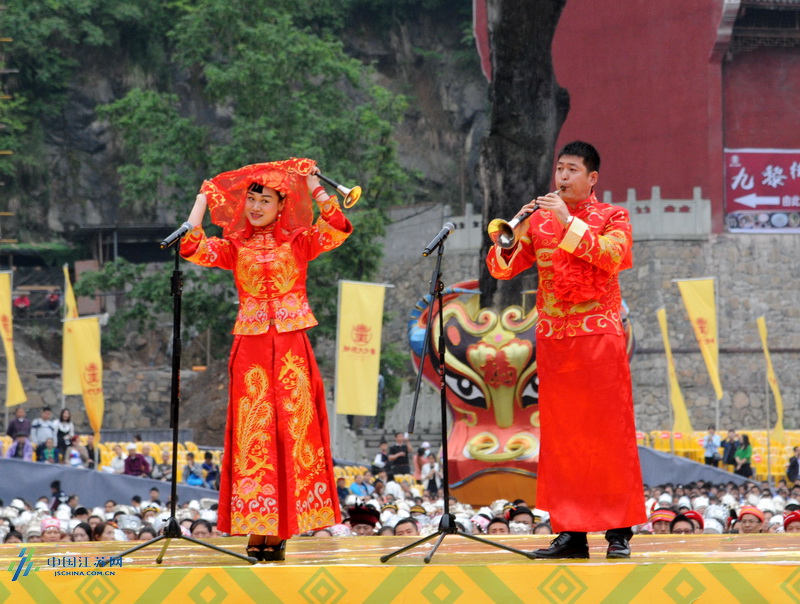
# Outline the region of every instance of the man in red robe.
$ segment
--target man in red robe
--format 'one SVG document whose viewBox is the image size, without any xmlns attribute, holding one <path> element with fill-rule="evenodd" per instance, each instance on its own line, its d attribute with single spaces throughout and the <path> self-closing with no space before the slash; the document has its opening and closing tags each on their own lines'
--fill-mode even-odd
<svg viewBox="0 0 800 604">
<path fill-rule="evenodd" d="M 617 273 L 632 266 L 632 233 L 626 209 L 597 201 L 594 191 L 601 159 L 593 146 L 580 140 L 567 144 L 558 154 L 555 179 L 558 190 L 527 203 L 518 213 L 531 212 L 525 232 L 510 250 L 494 245 L 486 256 L 489 269 L 494 278 L 509 279 L 536 264 L 538 271 L 536 350 L 541 430 L 537 507 L 550 512 L 553 530 L 560 533 L 550 547 L 533 552 L 539 558 L 589 558 L 586 532 L 606 531 L 609 558 L 629 558 L 632 526 L 647 521 L 635 433 L 631 380 L 621 314 L 622 302 Z M 592 492 L 590 511 L 585 495 Z"/>
</svg>

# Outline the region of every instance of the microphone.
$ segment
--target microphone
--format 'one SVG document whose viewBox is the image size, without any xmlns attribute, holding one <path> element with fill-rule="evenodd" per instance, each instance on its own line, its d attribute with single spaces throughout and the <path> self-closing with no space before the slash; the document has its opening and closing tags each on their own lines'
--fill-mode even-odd
<svg viewBox="0 0 800 604">
<path fill-rule="evenodd" d="M 440 231 L 426 247 L 423 251 L 422 255 L 426 257 L 434 250 L 440 246 L 453 230 L 455 230 L 455 225 L 451 222 L 446 222 Z"/>
<path fill-rule="evenodd" d="M 189 222 L 185 222 L 176 230 L 164 239 L 160 244 L 160 248 L 163 249 L 170 247 L 172 245 L 187 233 L 193 229 L 193 225 Z"/>
</svg>

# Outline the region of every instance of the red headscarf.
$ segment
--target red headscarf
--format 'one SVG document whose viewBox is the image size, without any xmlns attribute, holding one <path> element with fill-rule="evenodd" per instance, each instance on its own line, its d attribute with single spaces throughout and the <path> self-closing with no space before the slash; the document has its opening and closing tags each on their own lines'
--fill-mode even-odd
<svg viewBox="0 0 800 604">
<path fill-rule="evenodd" d="M 227 238 L 248 238 L 252 232 L 252 227 L 246 219 L 244 208 L 249 187 L 255 183 L 274 189 L 283 195 L 284 205 L 277 223 L 276 235 L 281 234 L 285 236 L 297 229 L 310 227 L 313 220 L 313 212 L 310 193 L 306 183 L 306 177 L 317 164 L 314 160 L 299 158 L 291 158 L 286 160 L 248 165 L 235 170 L 223 173 L 203 183 L 200 193 L 206 193 L 212 222 L 223 228 L 223 235 Z"/>
</svg>

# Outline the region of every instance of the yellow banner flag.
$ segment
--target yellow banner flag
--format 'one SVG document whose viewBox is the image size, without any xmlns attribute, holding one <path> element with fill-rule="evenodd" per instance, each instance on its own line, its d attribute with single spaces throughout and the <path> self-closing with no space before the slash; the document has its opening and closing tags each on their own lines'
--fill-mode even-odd
<svg viewBox="0 0 800 604">
<path fill-rule="evenodd" d="M 73 353 L 78 369 L 84 403 L 88 419 L 95 435 L 95 444 L 100 443 L 100 433 L 104 412 L 104 400 L 102 375 L 103 367 L 101 355 L 99 318 L 95 317 L 71 319 L 65 321 L 65 327 L 73 347 Z"/>
<path fill-rule="evenodd" d="M 62 330 L 62 395 L 73 395 L 82 394 L 82 390 L 79 371 L 74 352 L 74 346 L 65 321 Z M 79 317 L 78 313 L 76 300 L 66 263 L 63 267 L 65 285 L 64 290 L 65 319 L 75 319 Z"/>
<path fill-rule="evenodd" d="M 68 269 L 68 265 L 64 263 L 63 269 L 65 284 L 64 296 L 65 310 L 65 318 L 68 319 L 78 318 L 78 308 L 73 288 L 71 282 Z"/>
<path fill-rule="evenodd" d="M 722 398 L 723 392 L 719 377 L 718 364 L 718 343 L 715 294 L 714 293 L 714 278 L 709 279 L 679 280 L 677 282 L 705 362 L 718 400 Z"/>
<path fill-rule="evenodd" d="M 336 412 L 340 414 L 375 416 L 377 411 L 382 324 L 385 289 L 386 285 L 346 281 L 339 281 L 339 317 L 337 330 L 336 381 L 335 395 L 336 403 Z"/>
<path fill-rule="evenodd" d="M 688 414 L 683 396 L 678 381 L 669 339 L 666 312 L 664 308 L 657 309 L 657 316 L 661 329 L 664 346 L 667 360 L 668 370 L 670 399 L 672 405 L 674 416 L 673 432 L 679 432 L 685 435 L 689 435 L 693 430 Z"/>
<path fill-rule="evenodd" d="M 16 366 L 13 344 L 12 284 L 11 272 L 0 272 L 0 328 L 7 362 L 6 381 L 6 408 L 27 402 L 27 400 Z"/>
<path fill-rule="evenodd" d="M 767 369 L 767 380 L 774 396 L 776 409 L 777 419 L 771 440 L 781 444 L 785 444 L 785 439 L 783 423 L 783 402 L 778 383 L 773 367 L 767 343 L 767 329 L 764 316 L 757 317 L 757 324 L 765 356 Z"/>
</svg>

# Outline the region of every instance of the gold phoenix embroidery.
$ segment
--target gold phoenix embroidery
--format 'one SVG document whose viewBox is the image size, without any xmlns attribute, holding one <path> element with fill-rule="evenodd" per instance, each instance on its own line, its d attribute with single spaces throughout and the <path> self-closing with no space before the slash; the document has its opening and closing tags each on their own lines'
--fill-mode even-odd
<svg viewBox="0 0 800 604">
<path fill-rule="evenodd" d="M 274 419 L 274 411 L 269 399 L 269 379 L 267 371 L 259 365 L 254 365 L 245 373 L 244 380 L 246 394 L 239 400 L 239 410 L 237 430 L 241 439 L 236 460 L 237 467 L 242 476 L 250 476 L 262 469 L 274 470 L 274 466 L 269 462 L 265 450 L 271 439 L 267 429 Z M 255 461 L 252 465 L 248 462 Z"/>
<path fill-rule="evenodd" d="M 282 405 L 285 411 L 290 414 L 288 429 L 290 435 L 294 443 L 292 453 L 296 476 L 302 476 L 305 469 L 307 474 L 295 484 L 295 496 L 299 495 L 300 491 L 307 487 L 311 481 L 312 477 L 324 469 L 324 458 L 322 448 L 315 450 L 306 438 L 308 428 L 314 418 L 314 404 L 311 393 L 311 384 L 308 369 L 305 365 L 305 360 L 302 356 L 294 355 L 290 349 L 282 359 L 283 365 L 280 370 L 278 377 L 288 395 L 282 400 Z"/>
</svg>

